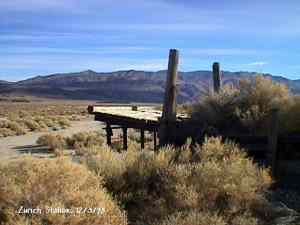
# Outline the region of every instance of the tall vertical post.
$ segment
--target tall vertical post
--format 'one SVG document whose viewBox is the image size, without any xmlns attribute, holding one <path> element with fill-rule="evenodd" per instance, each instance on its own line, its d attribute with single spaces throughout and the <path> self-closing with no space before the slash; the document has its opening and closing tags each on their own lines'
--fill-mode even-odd
<svg viewBox="0 0 300 225">
<path fill-rule="evenodd" d="M 157 132 L 158 131 L 154 130 L 153 135 L 153 139 L 154 151 L 158 150 L 157 149 Z"/>
<path fill-rule="evenodd" d="M 144 149 L 145 147 L 145 130 L 143 129 L 141 129 L 141 140 L 140 138 L 141 144 L 141 149 Z"/>
<path fill-rule="evenodd" d="M 160 146 L 168 144 L 172 144 L 173 140 L 175 127 L 174 127 L 176 120 L 176 84 L 178 73 L 179 52 L 175 49 L 171 49 L 169 53 L 169 59 L 167 75 L 166 83 L 165 92 L 161 122 L 159 130 L 159 144 Z"/>
<path fill-rule="evenodd" d="M 213 83 L 214 91 L 215 93 L 219 93 L 219 92 L 221 88 L 221 77 L 220 64 L 218 62 L 214 62 L 216 63 L 213 63 Z"/>
<path fill-rule="evenodd" d="M 271 171 L 274 178 L 277 178 L 278 174 L 278 162 L 277 157 L 278 155 L 277 148 L 279 124 L 279 110 L 277 109 L 273 109 L 271 112 L 271 114 L 269 122 L 270 122 L 269 126 L 268 143 L 269 147 L 267 157 L 268 165 L 271 166 Z"/>
<path fill-rule="evenodd" d="M 111 127 L 109 123 L 106 123 L 106 129 L 105 127 L 106 132 L 107 144 L 109 146 L 111 146 L 111 137 L 113 134 L 112 128 Z"/>
<path fill-rule="evenodd" d="M 128 149 L 127 138 L 127 127 L 122 127 L 123 133 L 123 149 L 126 150 Z"/>
</svg>

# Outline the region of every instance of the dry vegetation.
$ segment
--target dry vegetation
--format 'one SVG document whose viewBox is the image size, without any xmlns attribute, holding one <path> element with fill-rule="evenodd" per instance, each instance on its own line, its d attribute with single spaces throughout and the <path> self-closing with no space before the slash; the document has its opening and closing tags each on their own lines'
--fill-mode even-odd
<svg viewBox="0 0 300 225">
<path fill-rule="evenodd" d="M 118 224 L 123 225 L 127 224 L 124 212 L 119 208 L 117 204 L 102 186 L 101 178 L 94 175 L 83 166 L 73 163 L 69 160 L 64 158 L 54 159 L 36 159 L 28 157 L 20 160 L 14 161 L 6 165 L 0 165 L 0 224 L 17 225 L 31 224 L 36 225 L 70 224 L 74 225 L 87 224 L 91 225 L 93 224 L 114 225 Z M 76 212 L 76 207 L 102 208 L 106 211 L 99 213 L 77 213 L 72 214 L 66 213 L 47 213 L 47 208 L 59 208 L 73 209 Z M 35 208 L 41 209 L 41 214 L 31 215 L 33 214 L 20 214 L 16 213 L 22 206 L 28 208 Z"/>
<path fill-rule="evenodd" d="M 203 127 L 205 127 L 218 133 L 239 133 L 243 132 L 246 133 L 261 134 L 266 132 L 266 123 L 272 109 L 280 109 L 281 131 L 283 133 L 287 133 L 299 131 L 299 127 L 300 102 L 298 98 L 290 94 L 288 89 L 285 85 L 277 83 L 269 79 L 262 76 L 257 76 L 252 79 L 247 79 L 241 80 L 238 87 L 226 86 L 219 93 L 209 94 L 202 99 L 199 103 L 191 106 L 189 110 L 193 119 L 201 123 Z"/>
<path fill-rule="evenodd" d="M 55 103 L 43 102 L 39 103 L 35 102 L 29 103 L 10 103 L 4 102 L 0 104 L 0 138 L 9 136 L 22 135 L 28 132 L 45 131 L 63 129 L 69 127 L 72 121 L 80 120 L 88 116 L 87 115 L 86 104 L 82 105 L 73 103 Z"/>
<path fill-rule="evenodd" d="M 191 151 L 189 144 L 179 149 L 168 147 L 161 149 L 158 153 L 147 149 L 140 151 L 138 143 L 130 142 L 128 151 L 118 152 L 103 144 L 103 140 L 91 143 L 87 137 L 97 134 L 82 133 L 67 139 L 55 136 L 47 136 L 42 140 L 53 140 L 59 148 L 71 146 L 82 150 L 76 151 L 79 163 L 69 161 L 64 157 L 51 160 L 27 158 L 5 165 L 0 165 L 0 215 L 6 224 L 15 224 L 25 222 L 40 225 L 42 220 L 49 224 L 105 224 L 98 221 L 108 221 L 106 224 L 125 224 L 121 222 L 122 216 L 121 209 L 125 210 L 129 224 L 139 225 L 158 224 L 164 225 L 179 224 L 194 225 L 214 224 L 218 225 L 267 224 L 274 219 L 274 212 L 263 195 L 272 182 L 267 170 L 259 168 L 237 145 L 228 142 L 222 143 L 220 138 L 207 139 L 204 144 Z M 54 205 L 63 207 L 78 206 L 102 206 L 115 216 L 116 221 L 111 222 L 105 214 L 101 217 L 94 216 L 82 217 L 41 215 L 32 217 L 21 215 L 15 216 L 14 210 L 23 204 L 27 206 L 42 207 Z"/>
<path fill-rule="evenodd" d="M 156 152 L 149 149 L 141 150 L 138 142 L 137 133 L 132 131 L 129 135 L 129 146 L 127 151 L 117 151 L 105 145 L 103 135 L 98 132 L 87 132 L 79 133 L 67 138 L 57 135 L 48 134 L 40 137 L 37 144 L 48 146 L 58 157 L 63 150 L 75 150 L 76 155 L 72 160 L 62 157 L 51 159 L 35 159 L 30 157 L 0 165 L 0 224 L 43 224 L 47 225 L 58 224 L 97 224 L 166 225 L 272 225 L 279 215 L 277 209 L 269 201 L 267 197 L 272 181 L 268 169 L 262 168 L 255 164 L 239 146 L 231 142 L 222 142 L 221 138 L 208 138 L 200 145 L 191 147 L 189 142 L 181 148 L 165 147 Z M 181 110 L 190 110 L 193 118 L 201 122 L 209 129 L 211 127 L 219 132 L 226 131 L 264 132 L 263 125 L 270 110 L 275 107 L 280 109 L 282 132 L 298 131 L 300 122 L 300 99 L 290 95 L 286 87 L 275 83 L 263 77 L 257 77 L 253 80 L 243 80 L 240 84 L 241 89 L 226 86 L 219 94 L 209 95 L 200 103 L 191 107 L 184 106 Z M 19 215 L 14 212 L 21 206 L 46 208 L 44 207 L 101 207 L 105 209 L 105 213 L 101 215 L 69 215 L 63 214 Z M 2 127 L 8 132 L 17 130 L 15 120 Z M 52 115 L 53 109 L 31 117 L 56 116 L 58 111 Z M 73 111 L 67 114 L 64 110 L 59 115 L 65 117 L 74 115 Z M 25 116 L 19 113 L 18 119 L 28 118 L 24 112 Z M 49 127 L 50 121 L 41 120 Z M 18 133 L 27 132 L 28 127 Z M 145 137 L 150 140 L 150 136 Z"/>
<path fill-rule="evenodd" d="M 266 216 L 264 193 L 272 182 L 268 171 L 258 168 L 251 160 L 247 158 L 245 153 L 233 143 L 221 143 L 221 139 L 217 138 L 207 139 L 203 146 L 196 147 L 196 151 L 193 155 L 188 145 L 180 149 L 169 147 L 162 149 L 157 154 L 148 150 L 139 151 L 136 144 L 130 144 L 128 152 L 118 153 L 107 147 L 99 147 L 94 153 L 82 158 L 82 162 L 92 171 L 102 179 L 107 190 L 115 196 L 127 211 L 129 223 L 134 224 L 244 224 L 236 221 L 246 221 L 250 224 L 261 224 L 272 219 L 272 214 Z M 257 221 L 257 223 L 253 223 L 248 221 Z"/>
</svg>

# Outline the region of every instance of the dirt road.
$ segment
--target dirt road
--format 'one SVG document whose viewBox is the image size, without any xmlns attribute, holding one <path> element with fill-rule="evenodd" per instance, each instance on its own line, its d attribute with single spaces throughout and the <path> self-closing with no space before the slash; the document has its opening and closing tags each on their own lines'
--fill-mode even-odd
<svg viewBox="0 0 300 225">
<path fill-rule="evenodd" d="M 36 144 L 37 139 L 42 135 L 47 133 L 58 134 L 65 136 L 70 136 L 75 133 L 86 131 L 97 131 L 95 130 L 101 131 L 102 126 L 99 122 L 91 120 L 87 120 L 83 121 L 78 121 L 73 123 L 71 127 L 63 130 L 47 132 L 29 133 L 25 135 L 2 138 L 0 138 L 0 160 L 6 160 L 19 157 L 26 153 L 34 153 L 35 148 L 37 147 Z"/>
</svg>

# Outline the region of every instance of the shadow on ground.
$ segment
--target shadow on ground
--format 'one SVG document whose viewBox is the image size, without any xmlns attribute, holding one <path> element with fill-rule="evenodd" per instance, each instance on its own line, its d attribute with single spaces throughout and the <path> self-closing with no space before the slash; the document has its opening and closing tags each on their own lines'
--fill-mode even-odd
<svg viewBox="0 0 300 225">
<path fill-rule="evenodd" d="M 20 153 L 23 154 L 32 154 L 45 155 L 49 155 L 53 153 L 52 150 L 51 152 L 47 146 L 37 145 L 26 145 L 24 146 L 20 146 L 13 148 L 16 150 Z"/>
</svg>

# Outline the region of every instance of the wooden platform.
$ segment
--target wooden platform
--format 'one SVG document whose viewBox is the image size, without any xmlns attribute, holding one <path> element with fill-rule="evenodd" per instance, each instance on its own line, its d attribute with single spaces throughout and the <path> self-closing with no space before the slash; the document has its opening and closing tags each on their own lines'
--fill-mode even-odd
<svg viewBox="0 0 300 225">
<path fill-rule="evenodd" d="M 107 144 L 111 146 L 111 136 L 113 136 L 113 129 L 122 129 L 123 133 L 123 148 L 127 150 L 127 129 L 130 128 L 139 129 L 141 138 L 140 139 L 142 149 L 144 148 L 145 138 L 145 131 L 153 132 L 154 149 L 157 149 L 157 143 L 156 139 L 162 115 L 162 111 L 155 108 L 158 107 L 144 106 L 126 106 L 122 105 L 122 106 L 93 105 L 88 107 L 89 113 L 94 115 L 96 121 L 100 121 L 106 123 L 106 129 Z M 178 114 L 176 119 L 176 123 L 181 123 L 189 117 L 184 114 Z"/>
<path fill-rule="evenodd" d="M 162 115 L 162 111 L 150 106 L 99 106 L 96 105 L 88 107 L 89 113 L 95 115 L 95 120 L 96 120 L 108 123 L 111 125 L 115 125 L 124 126 L 128 128 L 133 128 L 149 130 L 157 130 Z M 189 117 L 185 114 L 177 114 L 177 122 L 183 121 Z"/>
</svg>

